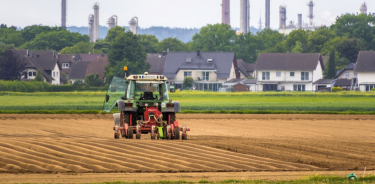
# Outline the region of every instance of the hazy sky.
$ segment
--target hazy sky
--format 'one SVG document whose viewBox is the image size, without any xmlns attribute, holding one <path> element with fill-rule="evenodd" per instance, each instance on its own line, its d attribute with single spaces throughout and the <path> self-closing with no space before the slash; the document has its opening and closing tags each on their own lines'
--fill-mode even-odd
<svg viewBox="0 0 375 184">
<path fill-rule="evenodd" d="M 100 17 L 99 21 L 100 25 L 107 25 L 107 21 L 110 16 L 116 14 L 119 18 L 119 26 L 127 26 L 130 19 L 134 16 L 139 17 L 139 26 L 145 28 L 153 26 L 197 28 L 210 24 L 221 23 L 221 0 L 120 0 L 68 0 L 67 13 L 67 26 L 87 26 L 88 22 L 88 15 L 93 13 L 92 7 L 95 2 L 99 2 L 100 6 Z M 61 0 L 0 0 L 0 23 L 22 27 L 29 25 L 38 24 L 53 26 L 61 26 Z M 314 0 L 316 5 L 314 8 L 315 20 L 314 18 L 315 25 L 331 25 L 335 20 L 335 16 L 348 12 L 353 13 L 357 13 L 363 1 L 355 0 Z M 307 15 L 308 13 L 307 0 L 271 0 L 271 28 L 278 29 L 278 9 L 280 5 L 287 5 L 287 23 L 291 20 L 297 22 L 297 14 L 302 13 L 304 22 L 308 22 Z M 265 13 L 265 0 L 250 0 L 250 24 L 255 27 L 259 27 L 259 19 L 262 18 L 262 27 L 264 27 Z M 232 27 L 239 27 L 240 18 L 239 15 L 240 0 L 231 0 L 231 23 Z M 375 12 L 375 0 L 367 0 L 368 12 Z"/>
</svg>

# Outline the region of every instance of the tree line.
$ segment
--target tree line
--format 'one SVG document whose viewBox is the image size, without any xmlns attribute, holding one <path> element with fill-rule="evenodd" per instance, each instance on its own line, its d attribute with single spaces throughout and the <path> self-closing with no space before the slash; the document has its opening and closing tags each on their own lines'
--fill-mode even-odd
<svg viewBox="0 0 375 184">
<path fill-rule="evenodd" d="M 282 34 L 275 30 L 265 29 L 255 34 L 250 33 L 237 35 L 235 31 L 229 25 L 223 24 L 205 25 L 199 32 L 195 34 L 190 42 L 186 43 L 174 37 L 170 37 L 159 41 L 154 35 L 136 35 L 122 27 L 116 27 L 108 31 L 108 33 L 105 39 L 100 39 L 94 43 L 90 43 L 88 35 L 82 35 L 78 33 L 73 33 L 59 27 L 52 27 L 36 25 L 26 27 L 20 31 L 15 27 L 9 27 L 0 24 L 0 59 L 7 48 L 27 48 L 31 50 L 54 50 L 62 54 L 97 53 L 104 53 L 108 54 L 109 64 L 106 68 L 106 77 L 109 81 L 113 76 L 123 76 L 122 66 L 129 66 L 129 73 L 141 73 L 150 67 L 146 61 L 147 53 L 159 53 L 169 50 L 170 52 L 187 51 L 195 51 L 198 49 L 209 52 L 235 52 L 237 59 L 242 59 L 248 63 L 255 63 L 259 53 L 320 53 L 324 56 L 332 56 L 326 68 L 330 68 L 330 74 L 325 73 L 325 78 L 331 78 L 337 70 L 343 68 L 350 63 L 356 62 L 359 51 L 364 50 L 375 50 L 375 17 L 372 15 L 361 14 L 357 15 L 347 14 L 337 17 L 335 24 L 328 27 L 321 27 L 314 31 L 299 29 L 293 31 L 287 35 Z"/>
</svg>

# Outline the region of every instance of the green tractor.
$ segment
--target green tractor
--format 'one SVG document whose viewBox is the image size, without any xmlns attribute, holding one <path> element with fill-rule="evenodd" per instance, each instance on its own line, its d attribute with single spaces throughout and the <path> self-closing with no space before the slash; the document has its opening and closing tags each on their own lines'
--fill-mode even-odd
<svg viewBox="0 0 375 184">
<path fill-rule="evenodd" d="M 117 107 L 120 113 L 114 113 L 115 124 L 113 130 L 115 131 L 114 136 L 115 140 L 121 137 L 129 139 L 133 139 L 135 133 L 136 139 L 141 139 L 141 134 L 150 134 L 152 139 L 162 139 L 187 140 L 187 131 L 191 130 L 186 126 L 180 127 L 176 118 L 176 113 L 180 111 L 180 103 L 177 101 L 172 101 L 169 97 L 168 93 L 170 85 L 165 76 L 161 75 L 149 75 L 146 71 L 144 74 L 136 75 L 131 75 L 128 77 L 122 78 L 114 77 L 107 92 L 103 106 L 103 111 L 110 112 L 113 108 Z"/>
</svg>

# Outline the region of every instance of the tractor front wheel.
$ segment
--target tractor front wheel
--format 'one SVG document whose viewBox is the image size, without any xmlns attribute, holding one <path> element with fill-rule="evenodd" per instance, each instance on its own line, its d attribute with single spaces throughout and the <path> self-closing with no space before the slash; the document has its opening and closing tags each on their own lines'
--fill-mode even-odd
<svg viewBox="0 0 375 184">
<path fill-rule="evenodd" d="M 133 129 L 130 127 L 129 126 L 128 133 L 128 137 L 126 138 L 130 139 L 133 139 Z"/>
<path fill-rule="evenodd" d="M 174 129 L 173 135 L 174 133 L 174 138 L 175 140 L 179 140 L 180 138 L 180 134 L 179 129 L 180 128 L 176 127 Z"/>
</svg>

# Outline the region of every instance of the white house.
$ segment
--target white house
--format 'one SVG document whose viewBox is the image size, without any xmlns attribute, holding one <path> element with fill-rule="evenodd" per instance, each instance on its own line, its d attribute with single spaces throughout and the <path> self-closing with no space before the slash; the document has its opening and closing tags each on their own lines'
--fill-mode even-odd
<svg viewBox="0 0 375 184">
<path fill-rule="evenodd" d="M 199 50 L 196 52 L 170 52 L 166 53 L 165 63 L 163 69 L 162 73 L 172 82 L 176 83 L 176 88 L 183 88 L 182 84 L 186 77 L 192 77 L 194 81 L 194 86 L 196 90 L 201 90 L 218 91 L 222 87 L 223 83 L 232 79 L 239 78 L 241 75 L 244 76 L 237 68 L 237 61 L 234 52 L 200 52 Z"/>
<path fill-rule="evenodd" d="M 321 55 L 318 53 L 261 53 L 258 57 L 256 62 L 255 69 L 257 81 L 257 90 L 260 91 L 315 91 L 315 87 L 313 83 L 318 80 L 323 78 L 323 70 L 325 69 Z"/>
<path fill-rule="evenodd" d="M 360 51 L 357 59 L 357 63 L 354 70 L 357 74 L 358 85 L 361 92 L 362 91 L 369 91 L 373 88 L 375 88 L 375 51 Z"/>
</svg>

